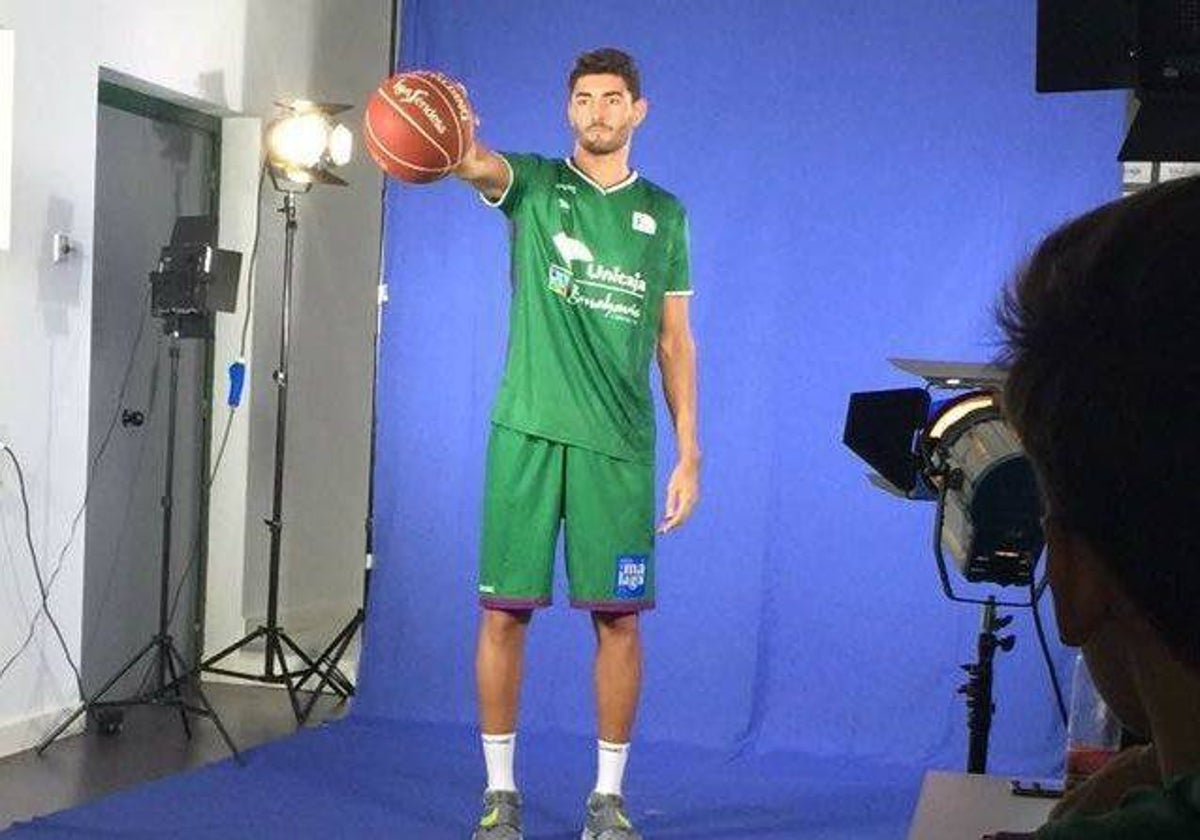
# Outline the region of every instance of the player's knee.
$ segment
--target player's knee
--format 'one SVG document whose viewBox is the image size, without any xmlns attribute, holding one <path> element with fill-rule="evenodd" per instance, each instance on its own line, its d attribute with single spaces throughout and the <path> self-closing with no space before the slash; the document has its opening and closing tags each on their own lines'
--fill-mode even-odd
<svg viewBox="0 0 1200 840">
<path fill-rule="evenodd" d="M 635 644 L 639 641 L 640 635 L 638 617 L 636 613 L 621 614 L 601 613 L 593 613 L 597 633 L 602 643 L 630 645 Z"/>
<path fill-rule="evenodd" d="M 518 642 L 522 637 L 525 629 L 530 621 L 532 613 L 528 610 L 516 611 L 492 609 L 483 610 L 482 620 L 484 632 L 491 642 L 499 644 L 508 644 Z"/>
</svg>

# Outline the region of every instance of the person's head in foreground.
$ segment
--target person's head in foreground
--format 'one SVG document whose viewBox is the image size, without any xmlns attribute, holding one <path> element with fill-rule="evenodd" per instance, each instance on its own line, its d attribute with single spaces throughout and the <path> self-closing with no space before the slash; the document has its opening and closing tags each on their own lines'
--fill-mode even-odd
<svg viewBox="0 0 1200 840">
<path fill-rule="evenodd" d="M 1044 240 L 1004 298 L 999 314 L 1010 372 L 1004 394 L 1005 409 L 1037 471 L 1044 498 L 1048 570 L 1060 635 L 1065 643 L 1081 647 L 1098 688 L 1126 727 L 1152 739 L 1159 785 L 1153 800 L 1129 800 L 1102 820 L 1052 823 L 1041 831 L 1045 837 L 1200 837 L 1200 178 L 1162 185 L 1097 209 L 1065 225 Z M 1174 834 L 1170 822 L 1180 820 L 1185 833 Z"/>
</svg>

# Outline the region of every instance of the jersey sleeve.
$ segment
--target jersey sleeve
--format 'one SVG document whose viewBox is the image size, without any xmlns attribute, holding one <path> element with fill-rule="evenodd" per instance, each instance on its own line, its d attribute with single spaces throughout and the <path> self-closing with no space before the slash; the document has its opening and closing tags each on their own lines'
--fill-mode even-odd
<svg viewBox="0 0 1200 840">
<path fill-rule="evenodd" d="M 689 229 L 686 215 L 681 208 L 676 222 L 671 229 L 671 234 L 667 244 L 667 271 L 665 289 L 666 295 L 691 295 L 693 291 L 690 273 L 689 238 Z"/>
<path fill-rule="evenodd" d="M 489 200 L 486 196 L 480 195 L 485 204 L 498 208 L 508 217 L 512 217 L 526 197 L 536 185 L 544 169 L 545 159 L 537 155 L 510 153 L 505 152 L 498 154 L 510 171 L 510 181 L 508 187 L 502 195 L 494 200 Z"/>
</svg>

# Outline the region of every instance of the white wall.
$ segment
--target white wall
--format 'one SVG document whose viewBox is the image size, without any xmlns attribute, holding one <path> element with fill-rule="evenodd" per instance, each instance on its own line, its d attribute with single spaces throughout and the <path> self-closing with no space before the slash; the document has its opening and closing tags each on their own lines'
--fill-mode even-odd
<svg viewBox="0 0 1200 840">
<path fill-rule="evenodd" d="M 0 253 L 0 441 L 10 444 L 22 460 L 29 486 L 35 544 L 44 569 L 53 569 L 83 500 L 87 467 L 92 244 L 98 77 L 102 73 L 224 116 L 269 117 L 274 97 L 307 93 L 359 102 L 386 68 L 391 0 L 40 0 L 0 0 L 0 27 L 16 31 L 11 250 Z M 353 606 L 360 585 L 370 392 L 369 367 L 380 223 L 377 173 L 361 159 L 349 172 L 353 188 L 316 193 L 303 199 L 294 331 L 293 389 L 289 399 L 289 472 L 285 498 L 285 609 L 339 617 Z M 249 415 L 241 414 L 213 497 L 208 606 L 208 649 L 231 640 L 244 628 L 243 589 L 254 591 L 266 556 L 261 517 L 269 512 L 275 397 L 268 377 L 273 363 L 281 245 L 273 197 L 268 191 L 258 269 L 253 353 L 266 361 L 252 372 Z M 43 621 L 25 654 L 0 684 L 0 755 L 26 747 L 43 735 L 47 723 L 75 703 L 73 682 L 53 635 Z M 37 605 L 36 584 L 24 545 L 20 505 L 11 466 L 0 466 L 0 663 L 18 648 Z M 258 131 L 254 121 L 233 120 L 226 131 L 222 180 L 222 243 L 249 255 Z M 78 658 L 85 551 L 81 524 L 65 553 L 50 605 Z M 55 231 L 69 232 L 77 250 L 58 266 L 50 262 L 50 240 Z M 218 396 L 223 392 L 231 327 L 223 322 L 218 340 Z"/>
</svg>

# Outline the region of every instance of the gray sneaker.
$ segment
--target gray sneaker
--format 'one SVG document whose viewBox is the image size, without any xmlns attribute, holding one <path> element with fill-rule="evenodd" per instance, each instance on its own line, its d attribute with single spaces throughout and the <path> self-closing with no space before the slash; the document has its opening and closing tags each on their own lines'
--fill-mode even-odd
<svg viewBox="0 0 1200 840">
<path fill-rule="evenodd" d="M 489 790 L 484 793 L 482 814 L 471 840 L 523 840 L 520 809 L 521 801 L 519 794 L 513 791 Z"/>
<path fill-rule="evenodd" d="M 625 813 L 622 796 L 592 792 L 587 801 L 587 812 L 585 826 L 580 840 L 642 840 L 642 835 L 636 831 Z"/>
</svg>

